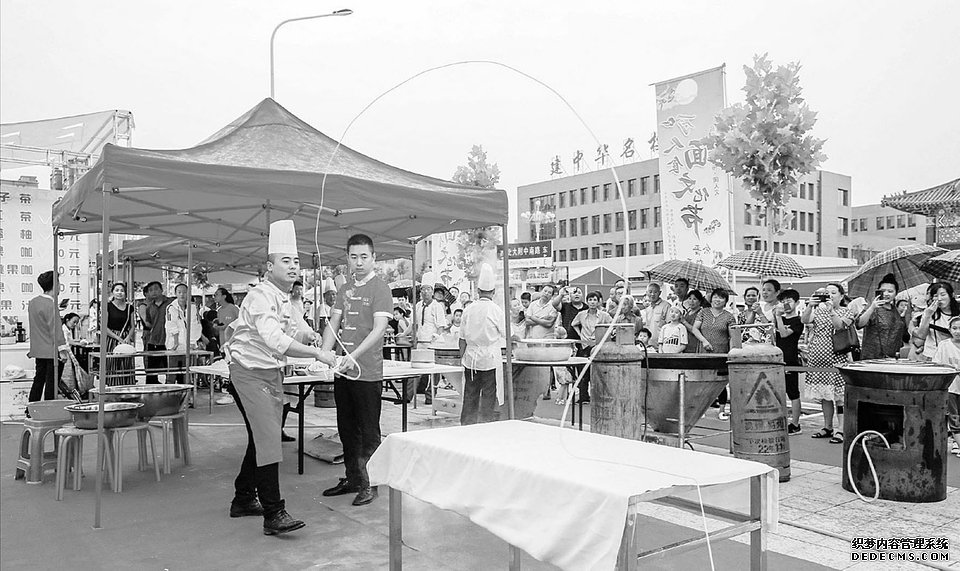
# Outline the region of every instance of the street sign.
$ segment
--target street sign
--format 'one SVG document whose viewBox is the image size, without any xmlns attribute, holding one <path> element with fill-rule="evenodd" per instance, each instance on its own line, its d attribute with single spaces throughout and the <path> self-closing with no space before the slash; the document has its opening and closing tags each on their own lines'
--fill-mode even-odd
<svg viewBox="0 0 960 571">
<path fill-rule="evenodd" d="M 552 241 L 541 241 L 514 243 L 508 244 L 509 264 L 511 268 L 528 268 L 551 267 L 553 263 Z M 498 259 L 503 259 L 503 247 L 498 245 Z"/>
</svg>

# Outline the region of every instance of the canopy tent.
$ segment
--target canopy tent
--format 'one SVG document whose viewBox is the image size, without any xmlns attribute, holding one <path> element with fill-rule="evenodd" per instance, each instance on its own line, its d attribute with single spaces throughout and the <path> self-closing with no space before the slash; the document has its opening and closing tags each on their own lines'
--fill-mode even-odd
<svg viewBox="0 0 960 571">
<path fill-rule="evenodd" d="M 365 156 L 324 135 L 270 99 L 266 99 L 196 147 L 178 150 L 149 150 L 106 145 L 97 163 L 66 192 L 53 208 L 55 266 L 59 235 L 103 232 L 103 259 L 108 259 L 108 238 L 111 232 L 185 239 L 197 247 L 187 248 L 187 267 L 192 267 L 193 250 L 248 247 L 255 251 L 266 246 L 270 221 L 281 219 L 294 219 L 302 246 L 317 243 L 318 257 L 331 262 L 344 260 L 346 238 L 357 232 L 373 237 L 379 257 L 413 256 L 416 240 L 434 233 L 496 225 L 506 230 L 508 203 L 505 191 L 460 185 L 396 168 Z M 510 357 L 508 353 L 505 382 L 509 418 L 514 418 Z M 99 528 L 103 448 L 98 446 L 96 524 Z M 98 428 L 103 439 L 103 396 L 106 359 L 101 359 Z M 107 304 L 106 280 L 101 281 L 101 304 Z M 106 312 L 101 312 L 101 329 L 106 329 Z M 510 260 L 504 255 L 504 276 Z M 104 335 L 100 352 L 107 353 Z"/>
<path fill-rule="evenodd" d="M 593 269 L 586 272 L 574 278 L 570 279 L 570 283 L 574 285 L 589 285 L 612 286 L 618 281 L 624 278 L 602 266 L 598 266 Z"/>
</svg>

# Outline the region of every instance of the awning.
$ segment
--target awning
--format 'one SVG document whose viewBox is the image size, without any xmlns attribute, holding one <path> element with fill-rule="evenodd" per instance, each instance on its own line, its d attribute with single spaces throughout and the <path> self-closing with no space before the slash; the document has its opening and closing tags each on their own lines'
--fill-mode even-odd
<svg viewBox="0 0 960 571">
<path fill-rule="evenodd" d="M 929 216 L 934 215 L 943 208 L 954 209 L 960 208 L 960 178 L 928 189 L 912 192 L 906 192 L 882 198 L 882 205 L 891 207 L 908 213 Z"/>
</svg>

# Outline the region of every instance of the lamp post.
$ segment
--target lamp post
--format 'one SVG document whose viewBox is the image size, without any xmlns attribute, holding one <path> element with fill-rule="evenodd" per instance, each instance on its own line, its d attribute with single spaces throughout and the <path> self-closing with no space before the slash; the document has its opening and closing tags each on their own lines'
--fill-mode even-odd
<svg viewBox="0 0 960 571">
<path fill-rule="evenodd" d="M 543 225 L 554 221 L 556 217 L 553 212 L 544 211 L 536 208 L 534 211 L 528 211 L 520 214 L 521 218 L 535 224 L 535 241 L 540 241 L 541 227 Z"/>
<path fill-rule="evenodd" d="M 350 9 L 341 9 L 330 13 L 318 15 L 288 19 L 281 22 L 273 29 L 270 40 L 270 97 L 274 99 L 275 93 L 275 85 L 274 68 L 275 38 L 278 31 L 284 24 L 299 21 L 323 18 L 333 16 L 348 16 L 354 12 Z"/>
</svg>

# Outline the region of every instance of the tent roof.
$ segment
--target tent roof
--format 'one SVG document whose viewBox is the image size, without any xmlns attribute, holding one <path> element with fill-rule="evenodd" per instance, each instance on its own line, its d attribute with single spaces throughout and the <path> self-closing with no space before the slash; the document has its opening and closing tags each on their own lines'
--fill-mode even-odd
<svg viewBox="0 0 960 571">
<path fill-rule="evenodd" d="M 148 237 L 137 240 L 124 242 L 118 253 L 120 259 L 132 261 L 138 267 L 186 266 L 187 258 L 187 247 L 191 242 L 185 239 L 161 237 Z M 265 257 L 254 251 L 253 247 L 239 248 L 228 245 L 218 248 L 201 248 L 194 245 L 192 254 L 194 266 L 207 272 L 230 271 L 256 276 L 258 271 L 265 261 Z"/>
<path fill-rule="evenodd" d="M 149 150 L 106 145 L 98 163 L 75 183 L 53 209 L 53 226 L 67 233 L 94 233 L 102 231 L 103 185 L 113 189 L 109 204 L 111 232 L 190 239 L 200 246 L 218 247 L 222 244 L 265 248 L 268 220 L 295 219 L 302 247 L 318 241 L 321 257 L 328 262 L 342 262 L 347 236 L 364 232 L 374 239 L 379 257 L 409 256 L 413 248 L 410 240 L 438 232 L 502 224 L 507 222 L 507 196 L 503 190 L 465 186 L 399 169 L 365 156 L 324 135 L 268 98 L 196 147 L 179 150 Z"/>
<path fill-rule="evenodd" d="M 585 284 L 614 285 L 619 280 L 624 279 L 617 274 L 602 266 L 599 266 L 586 272 L 575 278 L 568 280 L 572 283 Z"/>
<path fill-rule="evenodd" d="M 907 193 L 907 192 L 882 198 L 882 205 L 891 207 L 911 214 L 930 215 L 934 214 L 939 210 L 946 207 L 960 207 L 960 178 L 928 189 Z"/>
</svg>

